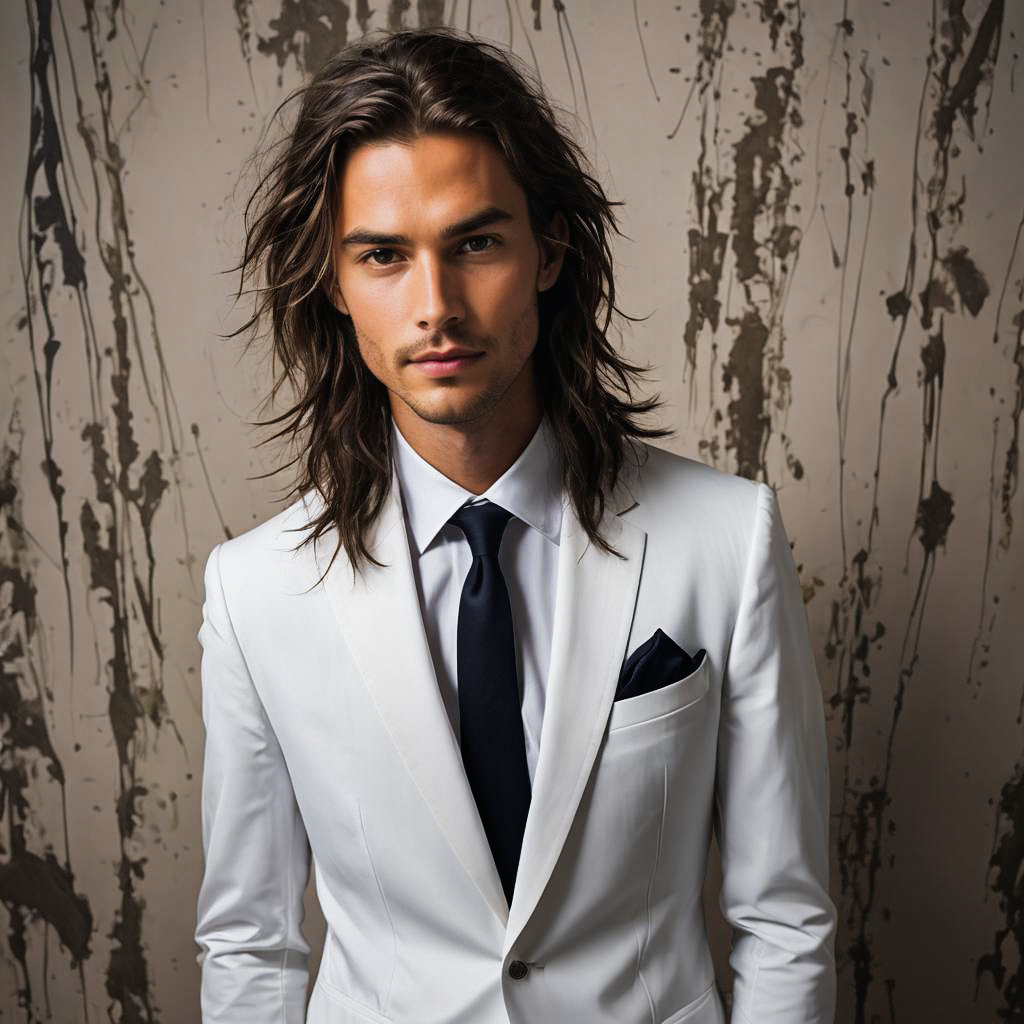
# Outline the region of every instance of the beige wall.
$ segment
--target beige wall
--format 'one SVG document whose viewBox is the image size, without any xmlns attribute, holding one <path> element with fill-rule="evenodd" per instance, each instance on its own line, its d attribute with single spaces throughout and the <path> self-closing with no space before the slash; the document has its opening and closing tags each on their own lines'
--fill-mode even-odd
<svg viewBox="0 0 1024 1024">
<path fill-rule="evenodd" d="M 369 26 L 448 19 L 512 46 L 539 69 L 552 95 L 579 115 L 579 131 L 611 193 L 625 201 L 618 254 L 622 308 L 648 319 L 623 333 L 627 352 L 654 365 L 675 450 L 776 485 L 800 569 L 832 738 L 833 894 L 839 908 L 840 1021 L 964 1022 L 1022 1018 L 1024 803 L 1022 509 L 1017 462 L 1024 384 L 1024 83 L 1018 57 L 1024 7 L 995 1 L 932 4 L 618 1 L 492 0 L 375 4 L 287 0 L 113 5 L 29 0 L 0 12 L 3 123 L 0 286 L 3 448 L 0 454 L 0 800 L 0 898 L 3 1020 L 196 1021 L 198 973 L 191 936 L 200 874 L 199 783 L 202 750 L 197 647 L 203 561 L 213 543 L 273 514 L 284 483 L 253 479 L 276 463 L 252 429 L 270 366 L 216 336 L 242 321 L 229 302 L 245 191 L 237 176 L 275 102 L 330 50 Z"/>
</svg>

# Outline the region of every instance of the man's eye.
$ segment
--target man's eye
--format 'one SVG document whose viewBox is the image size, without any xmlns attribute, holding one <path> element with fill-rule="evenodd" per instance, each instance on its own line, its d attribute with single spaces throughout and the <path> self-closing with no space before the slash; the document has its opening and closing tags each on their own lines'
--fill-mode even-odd
<svg viewBox="0 0 1024 1024">
<path fill-rule="evenodd" d="M 358 260 L 362 263 L 381 267 L 393 265 L 400 257 L 394 250 L 383 248 L 377 248 L 362 255 Z M 489 251 L 497 246 L 498 241 L 494 236 L 482 235 L 468 238 L 461 243 L 460 249 L 473 253 L 480 253 Z"/>
<path fill-rule="evenodd" d="M 468 248 L 469 252 L 485 252 L 492 248 L 497 244 L 497 240 L 492 236 L 474 236 L 465 240 L 463 246 Z"/>
<path fill-rule="evenodd" d="M 393 250 L 387 249 L 376 249 L 367 253 L 361 258 L 361 262 L 368 263 L 372 263 L 379 266 L 385 266 L 390 265 L 397 254 Z"/>
</svg>

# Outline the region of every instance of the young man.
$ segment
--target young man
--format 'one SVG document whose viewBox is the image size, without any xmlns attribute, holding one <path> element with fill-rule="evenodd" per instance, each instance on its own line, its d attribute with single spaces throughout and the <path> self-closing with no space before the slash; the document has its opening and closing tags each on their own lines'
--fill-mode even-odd
<svg viewBox="0 0 1024 1024">
<path fill-rule="evenodd" d="M 821 701 L 795 567 L 772 489 L 657 450 L 642 441 L 660 434 L 635 422 L 655 404 L 631 398 L 638 370 L 621 359 L 605 337 L 614 302 L 611 256 L 612 206 L 539 92 L 501 51 L 448 32 L 401 33 L 338 54 L 312 79 L 282 153 L 259 188 L 241 271 L 266 277 L 251 328 L 267 321 L 295 405 L 275 422 L 300 445 L 297 501 L 261 526 L 216 547 L 206 564 L 202 675 L 207 744 L 202 792 L 206 871 L 198 902 L 204 1022 L 334 1024 L 721 1024 L 724 1020 L 705 934 L 701 894 L 712 827 L 723 852 L 722 910 L 735 928 L 733 1021 L 749 1024 L 825 1024 L 833 1019 L 833 907 L 828 898 L 827 762 Z M 307 1016 L 307 945 L 299 929 L 311 854 L 328 933 Z"/>
</svg>

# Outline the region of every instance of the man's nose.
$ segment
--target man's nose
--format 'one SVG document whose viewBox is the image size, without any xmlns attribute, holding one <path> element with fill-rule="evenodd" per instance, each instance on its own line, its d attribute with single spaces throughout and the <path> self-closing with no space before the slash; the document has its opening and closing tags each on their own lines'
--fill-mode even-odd
<svg viewBox="0 0 1024 1024">
<path fill-rule="evenodd" d="M 445 261 L 436 255 L 425 255 L 418 262 L 413 276 L 414 284 L 414 317 L 419 328 L 425 331 L 439 330 L 449 324 L 462 320 L 464 316 L 463 300 L 457 274 L 453 268 L 446 266 Z"/>
</svg>

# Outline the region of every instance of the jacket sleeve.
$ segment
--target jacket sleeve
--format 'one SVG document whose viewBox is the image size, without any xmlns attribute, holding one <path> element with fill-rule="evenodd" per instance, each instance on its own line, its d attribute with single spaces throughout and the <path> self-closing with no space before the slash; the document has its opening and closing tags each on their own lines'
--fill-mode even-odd
<svg viewBox="0 0 1024 1024">
<path fill-rule="evenodd" d="M 829 820 L 828 758 L 821 693 L 810 643 L 799 580 L 773 488 L 758 482 L 755 519 L 738 612 L 724 674 L 716 784 L 716 828 L 722 859 L 721 909 L 734 929 L 730 960 L 734 973 L 732 1024 L 832 1024 L 835 1011 L 834 939 L 836 912 L 828 894 Z"/>
<path fill-rule="evenodd" d="M 304 890 L 309 876 L 309 847 L 284 758 L 239 646 L 225 598 L 220 569 L 221 544 L 216 546 L 207 560 L 202 624 L 198 636 L 201 646 L 202 711 L 206 734 L 202 787 L 202 833 L 206 866 L 199 896 L 195 939 L 200 948 L 202 1022 L 208 1024 L 300 1024 L 304 1020 L 309 947 L 301 932 Z"/>
</svg>

